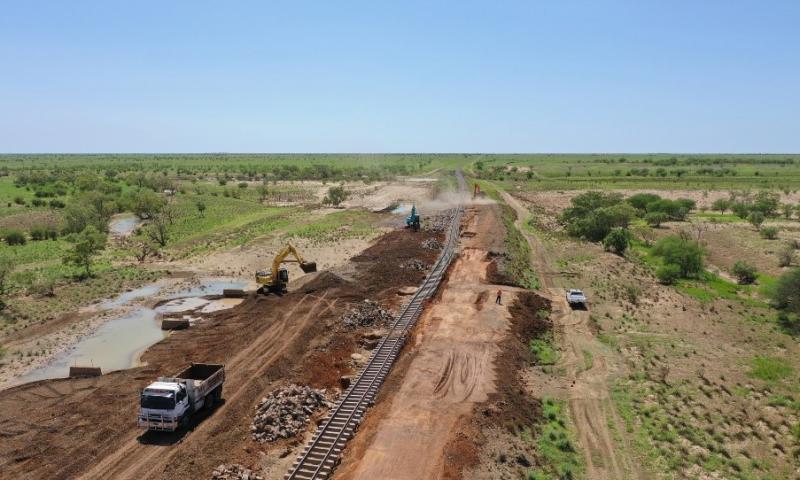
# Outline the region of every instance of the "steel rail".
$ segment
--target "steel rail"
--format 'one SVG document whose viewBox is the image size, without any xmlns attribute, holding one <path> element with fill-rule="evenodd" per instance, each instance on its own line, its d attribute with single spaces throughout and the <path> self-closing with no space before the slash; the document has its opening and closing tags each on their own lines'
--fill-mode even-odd
<svg viewBox="0 0 800 480">
<path fill-rule="evenodd" d="M 440 283 L 455 254 L 463 211 L 463 204 L 460 200 L 449 221 L 445 243 L 437 260 L 419 288 L 407 303 L 402 306 L 400 312 L 387 333 L 374 349 L 365 365 L 351 384 L 343 393 L 320 427 L 299 455 L 291 468 L 284 478 L 288 480 L 301 480 L 324 479 L 329 477 L 340 458 L 341 453 L 346 443 L 355 433 L 368 407 L 372 405 L 379 389 L 407 339 L 408 333 L 420 316 L 425 301 L 434 294 Z M 456 171 L 456 176 L 462 196 L 466 190 L 465 182 L 460 171 Z"/>
</svg>

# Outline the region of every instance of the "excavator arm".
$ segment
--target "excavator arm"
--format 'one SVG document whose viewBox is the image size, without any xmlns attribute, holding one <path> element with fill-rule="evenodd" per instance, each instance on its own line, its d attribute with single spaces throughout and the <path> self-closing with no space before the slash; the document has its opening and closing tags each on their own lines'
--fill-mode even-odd
<svg viewBox="0 0 800 480">
<path fill-rule="evenodd" d="M 292 263 L 297 262 L 304 273 L 316 272 L 316 262 L 307 262 L 293 245 L 289 243 L 274 256 L 270 272 L 262 271 L 256 272 L 256 279 L 257 283 L 263 286 L 264 290 L 271 291 L 284 291 L 288 280 L 288 273 L 280 267 L 284 263 Z M 295 259 L 287 258 L 291 256 Z"/>
<path fill-rule="evenodd" d="M 280 268 L 281 263 L 297 262 L 302 270 L 307 273 L 316 271 L 316 262 L 306 262 L 296 248 L 289 242 L 275 257 L 272 264 L 272 269 L 271 271 L 273 278 L 277 278 Z M 293 256 L 295 260 L 286 260 L 289 255 Z"/>
</svg>

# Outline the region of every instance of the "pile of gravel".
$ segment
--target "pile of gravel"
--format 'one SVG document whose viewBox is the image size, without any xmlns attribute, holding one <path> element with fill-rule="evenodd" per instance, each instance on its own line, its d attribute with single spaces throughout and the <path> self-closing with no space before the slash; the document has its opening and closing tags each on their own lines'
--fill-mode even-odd
<svg viewBox="0 0 800 480">
<path fill-rule="evenodd" d="M 438 250 L 442 248 L 443 246 L 441 242 L 440 242 L 435 238 L 430 238 L 422 242 L 421 246 L 425 249 L 432 250 Z"/>
<path fill-rule="evenodd" d="M 419 271 L 424 271 L 428 269 L 428 265 L 421 261 L 417 259 L 411 259 L 407 261 L 400 265 L 401 268 Z"/>
<path fill-rule="evenodd" d="M 449 227 L 450 221 L 454 212 L 454 209 L 447 209 L 435 215 L 427 216 L 423 226 L 423 230 L 437 233 L 445 231 Z"/>
<path fill-rule="evenodd" d="M 221 464 L 212 472 L 212 480 L 264 480 L 264 477 L 239 464 Z"/>
<path fill-rule="evenodd" d="M 394 316 L 391 312 L 380 307 L 378 303 L 367 298 L 342 316 L 342 321 L 344 325 L 349 327 L 383 325 L 388 324 L 394 321 Z"/>
<path fill-rule="evenodd" d="M 305 430 L 312 414 L 320 408 L 331 408 L 334 404 L 328 401 L 325 395 L 325 390 L 318 390 L 305 386 L 291 385 L 277 389 L 261 400 L 256 409 L 255 417 L 250 429 L 253 439 L 262 443 L 274 441 L 281 438 L 290 438 Z"/>
</svg>

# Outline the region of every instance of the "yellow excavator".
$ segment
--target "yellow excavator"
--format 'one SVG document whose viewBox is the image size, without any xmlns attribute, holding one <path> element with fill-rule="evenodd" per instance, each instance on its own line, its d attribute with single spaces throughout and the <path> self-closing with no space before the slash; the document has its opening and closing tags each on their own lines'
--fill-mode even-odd
<svg viewBox="0 0 800 480">
<path fill-rule="evenodd" d="M 308 273 L 317 271 L 317 267 L 316 262 L 306 262 L 294 246 L 289 242 L 273 259 L 272 266 L 270 271 L 256 271 L 256 281 L 259 285 L 258 293 L 284 293 L 289 280 L 287 268 L 280 266 L 284 263 L 298 263 L 303 272 Z M 288 255 L 292 255 L 295 260 L 287 259 Z"/>
</svg>

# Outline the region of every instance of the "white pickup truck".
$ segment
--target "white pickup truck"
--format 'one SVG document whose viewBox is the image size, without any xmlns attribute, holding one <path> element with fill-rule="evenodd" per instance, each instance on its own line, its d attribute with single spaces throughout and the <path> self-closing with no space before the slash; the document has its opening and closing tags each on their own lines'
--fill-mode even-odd
<svg viewBox="0 0 800 480">
<path fill-rule="evenodd" d="M 568 289 L 566 293 L 566 299 L 570 306 L 581 306 L 585 308 L 588 307 L 588 301 L 586 297 L 582 291 L 578 289 Z"/>
<path fill-rule="evenodd" d="M 185 427 L 192 415 L 203 407 L 210 408 L 221 399 L 225 374 L 223 365 L 194 363 L 173 377 L 160 377 L 141 392 L 138 425 L 149 430 L 168 431 L 174 431 L 181 427 Z"/>
</svg>

